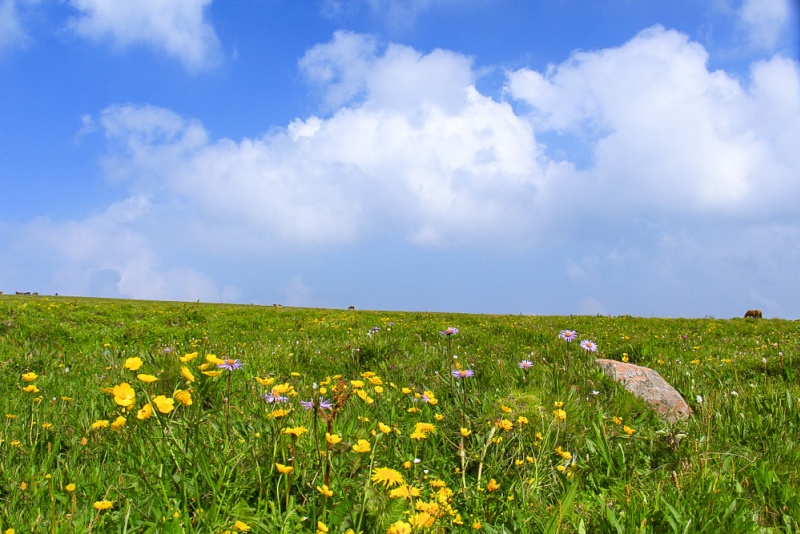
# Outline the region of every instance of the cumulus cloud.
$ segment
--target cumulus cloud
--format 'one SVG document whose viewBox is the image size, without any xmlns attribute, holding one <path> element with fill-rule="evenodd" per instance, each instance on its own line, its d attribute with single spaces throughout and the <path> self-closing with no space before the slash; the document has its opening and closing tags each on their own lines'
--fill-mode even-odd
<svg viewBox="0 0 800 534">
<path fill-rule="evenodd" d="M 754 45 L 768 50 L 774 50 L 780 41 L 781 37 L 792 23 L 792 11 L 791 0 L 744 0 L 739 10 L 740 25 L 745 31 Z"/>
<path fill-rule="evenodd" d="M 466 4 L 474 3 L 474 0 L 366 0 L 325 0 L 322 4 L 322 13 L 326 16 L 336 19 L 345 18 L 352 13 L 366 8 L 376 17 L 384 21 L 387 26 L 395 31 L 407 29 L 412 26 L 421 15 L 435 8 L 444 6 L 451 7 L 455 6 L 462 7 Z"/>
<path fill-rule="evenodd" d="M 197 71 L 211 66 L 218 60 L 219 42 L 212 26 L 206 19 L 205 12 L 213 0 L 172 0 L 168 1 L 154 0 L 121 1 L 113 0 L 69 0 L 70 5 L 80 13 L 71 22 L 72 29 L 81 36 L 96 40 L 109 39 L 114 45 L 122 48 L 142 44 L 152 47 L 180 60 L 187 69 Z"/>
<path fill-rule="evenodd" d="M 0 0 L 0 51 L 7 47 L 18 46 L 26 41 L 27 37 L 25 30 L 23 28 L 18 7 L 18 2 L 15 0 Z"/>
</svg>

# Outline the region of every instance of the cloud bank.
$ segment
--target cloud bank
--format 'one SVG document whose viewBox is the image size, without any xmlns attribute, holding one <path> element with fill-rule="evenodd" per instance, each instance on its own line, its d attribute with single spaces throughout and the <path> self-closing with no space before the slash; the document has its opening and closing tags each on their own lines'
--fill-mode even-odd
<svg viewBox="0 0 800 534">
<path fill-rule="evenodd" d="M 477 74 L 470 58 L 448 50 L 422 51 L 355 33 L 337 32 L 329 42 L 312 47 L 299 62 L 300 70 L 319 97 L 322 111 L 251 139 L 213 139 L 200 120 L 146 104 L 113 104 L 94 117 L 110 147 L 102 163 L 105 173 L 129 195 L 103 213 L 73 222 L 36 221 L 24 229 L 22 240 L 5 235 L 18 248 L 53 251 L 63 268 L 51 276 L 52 283 L 88 295 L 112 284 L 122 297 L 230 300 L 247 293 L 219 265 L 326 251 L 351 250 L 372 261 L 363 251 L 377 242 L 391 242 L 412 254 L 451 250 L 516 257 L 521 263 L 547 261 L 552 279 L 538 281 L 538 286 L 561 282 L 584 294 L 571 310 L 620 313 L 631 291 L 673 301 L 670 308 L 654 303 L 652 313 L 663 314 L 679 308 L 675 299 L 699 298 L 692 288 L 708 283 L 707 299 L 719 298 L 731 289 L 714 285 L 724 271 L 735 284 L 747 284 L 750 300 L 788 311 L 779 286 L 793 277 L 800 260 L 800 223 L 794 201 L 800 197 L 800 70 L 796 61 L 779 55 L 752 64 L 747 80 L 709 69 L 706 49 L 682 34 L 655 25 L 617 48 L 580 52 L 542 72 L 524 68 L 507 72 L 503 95 L 484 95 L 474 86 Z M 307 305 L 315 302 L 310 282 L 296 273 L 285 281 L 286 290 Z"/>
</svg>

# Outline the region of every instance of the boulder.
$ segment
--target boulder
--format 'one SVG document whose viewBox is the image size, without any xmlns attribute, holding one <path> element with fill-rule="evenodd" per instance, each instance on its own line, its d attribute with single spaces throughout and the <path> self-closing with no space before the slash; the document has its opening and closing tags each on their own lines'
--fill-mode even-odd
<svg viewBox="0 0 800 534">
<path fill-rule="evenodd" d="M 693 412 L 680 394 L 657 372 L 649 368 L 607 359 L 595 359 L 595 366 L 602 368 L 605 374 L 623 385 L 626 390 L 647 402 L 658 414 L 661 418 L 671 423 L 688 419 Z"/>
</svg>

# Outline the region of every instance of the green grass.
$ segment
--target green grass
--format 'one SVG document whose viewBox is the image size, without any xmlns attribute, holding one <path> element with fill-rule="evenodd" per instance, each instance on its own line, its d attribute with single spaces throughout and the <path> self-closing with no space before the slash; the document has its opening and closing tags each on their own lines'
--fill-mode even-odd
<svg viewBox="0 0 800 534">
<path fill-rule="evenodd" d="M 31 532 L 237 532 L 237 521 L 256 532 L 374 532 L 398 532 L 415 523 L 414 532 L 661 532 L 800 532 L 800 352 L 800 322 L 779 320 L 649 319 L 630 317 L 546 317 L 352 311 L 65 298 L 1 296 L 0 307 L 0 529 Z M 682 394 L 696 413 L 689 421 L 669 425 L 592 365 L 595 356 L 623 360 L 655 369 Z M 245 362 L 243 368 L 211 377 L 201 373 L 208 355 Z M 564 328 L 600 346 L 592 355 L 557 338 Z M 109 391 L 125 381 L 135 389 L 135 403 L 126 411 Z M 285 404 L 269 403 L 261 397 L 282 383 L 296 391 Z M 374 473 L 402 479 L 413 499 L 390 496 L 400 486 L 373 482 Z M 333 401 L 335 410 L 305 410 L 298 401 L 321 397 Z M 175 409 L 162 414 L 154 403 L 157 396 L 173 399 Z M 144 363 L 137 372 L 124 368 L 125 361 L 137 357 Z M 177 390 L 190 391 L 191 406 L 174 399 Z M 475 377 L 453 378 L 453 369 L 474 370 Z M 148 402 L 155 407 L 151 418 L 136 416 Z M 414 434 L 417 423 L 430 423 L 436 430 Z M 438 332 L 452 325 L 460 332 L 447 338 Z M 556 403 L 563 403 L 566 419 L 555 418 Z M 369 443 L 369 452 L 355 452 L 360 439 Z M 328 444 L 325 433 L 341 436 L 341 443 Z M 525 371 L 516 365 L 526 358 L 535 364 Z M 136 377 L 141 373 L 158 377 L 148 384 Z M 104 499 L 112 504 L 107 510 L 94 507 Z M 179 359 L 193 352 L 198 357 L 185 363 Z M 110 426 L 92 429 L 97 421 L 108 421 Z M 275 381 L 264 387 L 255 377 Z M 182 366 L 195 378 L 187 382 Z M 283 432 L 302 427 L 297 436 Z M 293 468 L 287 475 L 276 464 Z M 121 416 L 125 425 L 111 428 Z M 30 383 L 22 374 L 37 374 Z"/>
</svg>

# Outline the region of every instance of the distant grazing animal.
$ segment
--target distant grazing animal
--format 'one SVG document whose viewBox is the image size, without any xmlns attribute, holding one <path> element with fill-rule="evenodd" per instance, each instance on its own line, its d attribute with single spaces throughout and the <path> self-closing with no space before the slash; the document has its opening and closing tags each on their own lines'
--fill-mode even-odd
<svg viewBox="0 0 800 534">
<path fill-rule="evenodd" d="M 351 305 L 351 306 L 348 307 L 348 310 L 355 310 L 355 307 Z"/>
<path fill-rule="evenodd" d="M 749 310 L 745 313 L 744 317 L 747 318 L 754 318 L 758 319 L 762 318 L 762 314 L 761 310 Z"/>
</svg>

